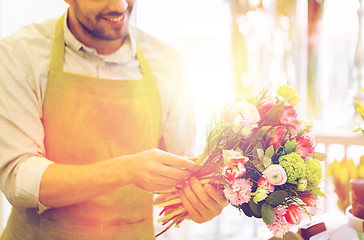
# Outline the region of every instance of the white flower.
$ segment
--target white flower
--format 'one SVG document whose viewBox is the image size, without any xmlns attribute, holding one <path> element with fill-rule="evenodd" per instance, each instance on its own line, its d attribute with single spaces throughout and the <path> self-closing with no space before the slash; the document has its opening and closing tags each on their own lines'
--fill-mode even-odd
<svg viewBox="0 0 364 240">
<path fill-rule="evenodd" d="M 243 163 L 244 165 L 246 158 L 240 152 L 233 150 L 223 150 L 222 155 L 224 160 L 224 164 L 226 165 L 230 165 L 233 159 L 236 160 L 244 160 Z"/>
<path fill-rule="evenodd" d="M 283 185 L 287 180 L 287 176 L 285 171 L 281 166 L 277 164 L 273 164 L 266 168 L 263 172 L 263 176 L 267 179 L 270 184 L 275 185 Z"/>
<path fill-rule="evenodd" d="M 251 129 L 250 130 L 255 128 L 259 125 L 257 124 L 260 119 L 260 116 L 258 111 L 256 107 L 253 105 L 245 101 L 240 101 L 242 102 L 237 102 L 228 104 L 223 110 L 222 113 L 222 119 L 226 122 L 233 125 L 232 126 L 234 131 L 237 132 L 243 129 L 244 128 L 248 128 L 244 131 Z"/>
</svg>

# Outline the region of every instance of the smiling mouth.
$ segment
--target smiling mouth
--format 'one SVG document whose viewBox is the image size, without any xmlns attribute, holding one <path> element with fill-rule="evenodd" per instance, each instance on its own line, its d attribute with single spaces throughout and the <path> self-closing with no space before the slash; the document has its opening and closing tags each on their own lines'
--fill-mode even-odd
<svg viewBox="0 0 364 240">
<path fill-rule="evenodd" d="M 116 23 L 122 21 L 125 17 L 126 16 L 122 15 L 118 17 L 104 17 L 102 18 L 108 21 L 115 22 Z"/>
</svg>

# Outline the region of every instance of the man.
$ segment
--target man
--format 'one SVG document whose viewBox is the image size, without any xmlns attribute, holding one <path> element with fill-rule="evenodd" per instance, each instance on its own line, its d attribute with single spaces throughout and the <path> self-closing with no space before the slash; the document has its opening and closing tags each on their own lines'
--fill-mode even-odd
<svg viewBox="0 0 364 240">
<path fill-rule="evenodd" d="M 188 179 L 198 168 L 192 160 L 182 156 L 193 142 L 193 128 L 190 99 L 185 85 L 180 78 L 181 73 L 175 52 L 153 38 L 128 24 L 135 0 L 65 0 L 70 6 L 66 14 L 59 19 L 24 27 L 21 31 L 0 41 L 0 55 L 2 59 L 0 65 L 0 172 L 1 188 L 13 206 L 12 212 L 1 240 L 54 239 L 154 239 L 152 216 L 152 192 L 167 189 Z M 181 199 L 192 220 L 201 223 L 209 220 L 220 213 L 225 204 L 224 198 L 209 185 L 202 186 L 194 177 L 181 189 Z"/>
</svg>

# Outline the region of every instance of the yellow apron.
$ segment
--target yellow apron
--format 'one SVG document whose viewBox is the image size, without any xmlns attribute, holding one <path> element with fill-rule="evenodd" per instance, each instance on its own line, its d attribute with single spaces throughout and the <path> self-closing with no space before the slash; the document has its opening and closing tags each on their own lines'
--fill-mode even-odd
<svg viewBox="0 0 364 240">
<path fill-rule="evenodd" d="M 138 45 L 137 50 L 137 57 L 144 78 L 137 80 L 118 80 L 100 79 L 87 76 L 63 72 L 64 52 L 64 41 L 63 16 L 58 20 L 53 46 L 48 79 L 44 103 L 44 114 L 43 119 L 45 134 L 46 157 L 56 163 L 73 164 L 87 164 L 112 158 L 117 156 L 136 153 L 148 149 L 157 148 L 160 135 L 161 113 L 160 98 L 155 79 L 148 64 L 145 59 Z M 99 240 L 130 239 L 134 240 L 143 239 L 154 239 L 152 195 L 133 185 L 129 185 L 109 193 L 85 202 L 67 207 L 50 209 L 39 215 L 35 209 L 25 209 L 13 208 L 7 227 L 1 239 L 6 240 L 50 240 L 57 239 L 68 240 L 95 239 Z"/>
</svg>

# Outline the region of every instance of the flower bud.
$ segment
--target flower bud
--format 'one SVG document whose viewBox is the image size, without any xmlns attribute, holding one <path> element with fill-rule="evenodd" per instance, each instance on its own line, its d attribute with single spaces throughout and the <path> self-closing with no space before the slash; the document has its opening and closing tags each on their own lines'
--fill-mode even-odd
<svg viewBox="0 0 364 240">
<path fill-rule="evenodd" d="M 255 193 L 251 195 L 254 195 L 253 201 L 256 203 L 257 203 L 263 200 L 268 196 L 267 192 L 269 192 L 263 187 L 258 187 Z"/>
<path fill-rule="evenodd" d="M 312 194 L 312 192 L 305 192 L 305 194 L 300 196 L 299 196 L 303 203 L 304 203 L 308 206 L 312 207 L 315 206 L 318 200 L 317 197 Z"/>
<path fill-rule="evenodd" d="M 300 223 L 302 217 L 302 213 L 298 206 L 294 205 L 291 205 L 286 209 L 285 218 L 288 223 L 296 225 Z"/>
</svg>

